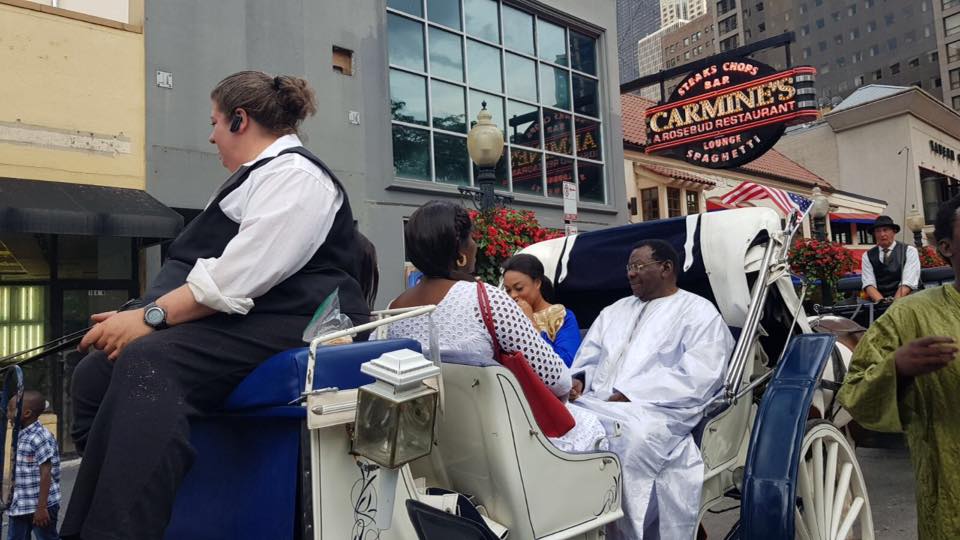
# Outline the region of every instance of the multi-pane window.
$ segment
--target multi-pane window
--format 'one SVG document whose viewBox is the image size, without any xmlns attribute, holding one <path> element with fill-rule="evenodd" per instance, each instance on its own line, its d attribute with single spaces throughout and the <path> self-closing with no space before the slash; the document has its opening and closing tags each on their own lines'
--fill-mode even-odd
<svg viewBox="0 0 960 540">
<path fill-rule="evenodd" d="M 596 36 L 494 0 L 387 0 L 394 175 L 399 178 L 469 186 L 477 175 L 467 153 L 466 136 L 484 104 L 505 135 L 505 150 L 496 172 L 500 188 L 523 194 L 561 197 L 563 181 L 576 181 L 581 201 L 606 203 L 602 141 L 601 90 Z"/>
<path fill-rule="evenodd" d="M 960 40 L 955 42 L 946 44 L 947 58 L 947 62 L 950 63 L 957 61 L 960 61 Z"/>
<path fill-rule="evenodd" d="M 956 69 L 949 70 L 949 77 L 951 91 L 960 88 L 960 68 Z"/>
<path fill-rule="evenodd" d="M 862 245 L 870 245 L 875 244 L 875 239 L 874 241 L 873 234 L 865 227 L 857 227 L 858 243 Z"/>
<path fill-rule="evenodd" d="M 942 0 L 942 9 L 945 11 L 951 9 L 955 7 L 960 6 L 960 0 Z"/>
<path fill-rule="evenodd" d="M 660 218 L 659 209 L 659 191 L 657 187 L 640 189 L 642 212 L 642 217 L 644 221 L 656 220 Z"/>
<path fill-rule="evenodd" d="M 737 21 L 737 17 L 730 17 L 722 20 L 718 23 L 718 27 L 719 33 L 723 34 L 737 29 L 738 27 Z"/>
<path fill-rule="evenodd" d="M 668 217 L 676 217 L 681 215 L 681 191 L 679 188 L 667 187 L 666 191 L 667 199 Z"/>
<path fill-rule="evenodd" d="M 700 200 L 699 192 L 695 191 L 686 191 L 686 200 L 687 214 L 691 215 L 700 213 L 700 209 L 699 198 Z"/>
<path fill-rule="evenodd" d="M 952 108 L 957 111 L 960 111 L 960 96 L 953 96 L 951 102 L 952 100 Z"/>
<path fill-rule="evenodd" d="M 41 345 L 45 340 L 45 286 L 0 286 L 0 357 Z"/>
<path fill-rule="evenodd" d="M 944 26 L 945 36 L 949 36 L 954 35 L 960 33 L 960 13 L 959 13 L 946 17 L 944 20 Z"/>
<path fill-rule="evenodd" d="M 851 244 L 851 234 L 852 228 L 850 223 L 841 223 L 831 222 L 831 233 L 832 241 L 844 244 Z"/>
</svg>

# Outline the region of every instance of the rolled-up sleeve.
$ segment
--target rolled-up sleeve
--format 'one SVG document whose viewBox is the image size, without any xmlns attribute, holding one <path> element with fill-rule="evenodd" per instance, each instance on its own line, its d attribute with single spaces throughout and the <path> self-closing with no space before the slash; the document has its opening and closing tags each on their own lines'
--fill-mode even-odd
<svg viewBox="0 0 960 540">
<path fill-rule="evenodd" d="M 861 275 L 862 289 L 865 289 L 870 286 L 876 287 L 876 281 L 873 269 L 867 252 L 863 252 L 861 260 Z"/>
<path fill-rule="evenodd" d="M 248 192 L 237 235 L 228 243 L 220 257 L 199 259 L 187 278 L 187 283 L 196 301 L 220 312 L 244 315 L 252 309 L 257 298 L 304 267 L 323 243 L 332 228 L 335 217 L 343 201 L 343 197 L 330 178 L 321 171 L 311 171 L 302 167 L 290 166 L 272 172 Z"/>
<path fill-rule="evenodd" d="M 906 259 L 904 264 L 901 285 L 906 286 L 915 291 L 918 289 L 921 275 L 921 266 L 918 251 L 914 246 L 907 246 L 905 255 Z"/>
</svg>

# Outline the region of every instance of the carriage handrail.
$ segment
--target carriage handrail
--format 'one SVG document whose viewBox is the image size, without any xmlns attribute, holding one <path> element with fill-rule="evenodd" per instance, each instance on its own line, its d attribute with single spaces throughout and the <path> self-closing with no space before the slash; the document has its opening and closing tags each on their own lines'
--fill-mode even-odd
<svg viewBox="0 0 960 540">
<path fill-rule="evenodd" d="M 739 339 L 732 355 L 731 368 L 727 372 L 724 383 L 725 389 L 724 395 L 729 401 L 735 397 L 743 375 L 747 359 L 760 318 L 760 313 L 768 292 L 767 276 L 770 272 L 770 267 L 774 252 L 778 248 L 772 236 L 768 242 L 751 295 L 750 307 Z"/>
<path fill-rule="evenodd" d="M 389 313 L 393 314 L 352 328 L 330 333 L 316 337 L 310 341 L 304 395 L 313 392 L 313 381 L 316 358 L 316 351 L 320 344 L 339 338 L 351 336 L 402 320 L 417 317 L 431 313 L 436 309 L 436 305 L 427 305 L 414 307 L 383 310 L 371 313 L 377 316 Z"/>
</svg>

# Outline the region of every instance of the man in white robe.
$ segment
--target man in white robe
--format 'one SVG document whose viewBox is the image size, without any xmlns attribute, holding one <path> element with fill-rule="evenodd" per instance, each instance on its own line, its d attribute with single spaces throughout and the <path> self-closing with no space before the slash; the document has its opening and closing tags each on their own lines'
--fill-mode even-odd
<svg viewBox="0 0 960 540">
<path fill-rule="evenodd" d="M 721 389 L 725 367 L 735 342 L 716 308 L 707 299 L 679 289 L 676 284 L 677 254 L 668 243 L 657 240 L 640 241 L 631 254 L 626 268 L 634 295 L 618 301 L 601 312 L 584 339 L 572 366 L 576 378 L 570 400 L 598 415 L 610 437 L 610 448 L 620 456 L 623 468 L 623 506 L 626 516 L 610 527 L 612 538 L 694 539 L 703 478 L 703 460 L 690 432 L 702 418 L 707 404 Z"/>
</svg>

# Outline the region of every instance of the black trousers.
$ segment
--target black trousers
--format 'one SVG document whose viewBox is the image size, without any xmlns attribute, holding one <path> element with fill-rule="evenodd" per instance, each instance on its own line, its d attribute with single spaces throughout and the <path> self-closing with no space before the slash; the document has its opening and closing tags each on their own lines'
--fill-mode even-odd
<svg viewBox="0 0 960 540">
<path fill-rule="evenodd" d="M 150 334 L 129 344 L 115 363 L 99 350 L 88 355 L 79 363 L 73 375 L 74 417 L 72 435 L 83 458 L 61 530 L 64 538 L 135 540 L 161 539 L 171 514 L 176 491 L 193 462 L 194 451 L 189 442 L 189 416 L 217 410 L 240 381 L 262 362 L 279 351 L 305 346 L 300 337 L 310 317 L 253 313 L 243 316 L 217 315 Z"/>
</svg>

